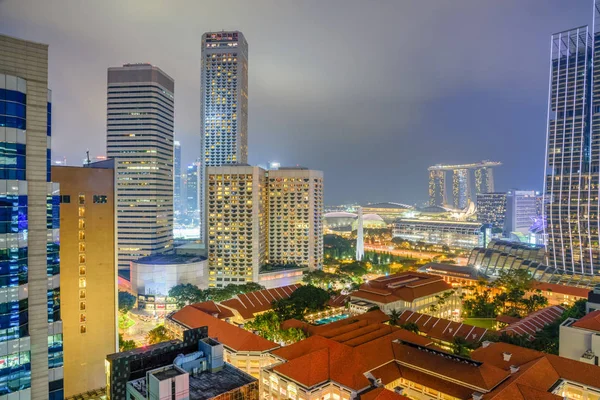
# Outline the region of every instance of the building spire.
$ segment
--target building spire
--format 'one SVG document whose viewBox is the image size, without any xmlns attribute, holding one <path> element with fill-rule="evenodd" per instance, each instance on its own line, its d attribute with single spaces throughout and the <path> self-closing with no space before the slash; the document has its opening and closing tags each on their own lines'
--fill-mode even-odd
<svg viewBox="0 0 600 400">
<path fill-rule="evenodd" d="M 363 224 L 363 220 L 362 207 L 359 206 L 357 210 L 358 216 L 357 234 L 356 253 L 356 260 L 361 262 L 364 257 L 364 245 Z"/>
</svg>

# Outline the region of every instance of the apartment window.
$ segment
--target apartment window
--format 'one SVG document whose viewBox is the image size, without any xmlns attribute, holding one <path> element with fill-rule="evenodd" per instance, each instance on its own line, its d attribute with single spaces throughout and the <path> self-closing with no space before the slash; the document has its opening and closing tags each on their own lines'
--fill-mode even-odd
<svg viewBox="0 0 600 400">
<path fill-rule="evenodd" d="M 85 277 L 81 277 L 80 279 L 79 277 L 79 287 L 81 288 L 85 288 L 86 286 L 86 279 Z"/>
<path fill-rule="evenodd" d="M 80 333 L 83 334 L 87 332 L 87 329 L 85 325 L 81 325 L 80 328 Z"/>
<path fill-rule="evenodd" d="M 107 202 L 107 196 L 105 195 L 94 195 L 93 198 L 93 203 L 98 204 L 106 204 Z"/>
<path fill-rule="evenodd" d="M 84 252 L 86 251 L 86 247 L 85 242 L 80 242 L 79 245 L 79 252 Z"/>
<path fill-rule="evenodd" d="M 86 258 L 85 254 L 79 254 L 79 263 L 81 264 L 85 264 L 86 262 Z"/>
<path fill-rule="evenodd" d="M 78 204 L 80 205 L 84 205 L 85 203 L 85 195 L 81 193 L 80 193 L 78 197 Z"/>
<path fill-rule="evenodd" d="M 84 206 L 80 206 L 78 209 L 79 217 L 84 217 L 85 215 L 85 208 Z"/>
<path fill-rule="evenodd" d="M 86 274 L 86 266 L 84 265 L 80 265 L 79 268 L 79 275 L 83 275 L 82 276 Z"/>
<path fill-rule="evenodd" d="M 85 323 L 86 321 L 86 315 L 82 313 L 81 312 L 79 319 L 80 319 L 80 323 Z"/>
<path fill-rule="evenodd" d="M 85 231 L 80 230 L 79 233 L 79 240 L 85 240 Z"/>
<path fill-rule="evenodd" d="M 70 195 L 61 195 L 60 198 L 60 202 L 62 203 L 69 204 L 70 202 Z"/>
<path fill-rule="evenodd" d="M 79 298 L 81 299 L 85 299 L 86 297 L 86 290 L 84 289 L 80 289 L 79 292 Z"/>
<path fill-rule="evenodd" d="M 79 229 L 85 229 L 85 219 L 81 218 L 79 220 Z"/>
<path fill-rule="evenodd" d="M 79 310 L 81 311 L 85 311 L 86 309 L 86 302 L 84 301 L 80 301 L 79 304 Z"/>
</svg>

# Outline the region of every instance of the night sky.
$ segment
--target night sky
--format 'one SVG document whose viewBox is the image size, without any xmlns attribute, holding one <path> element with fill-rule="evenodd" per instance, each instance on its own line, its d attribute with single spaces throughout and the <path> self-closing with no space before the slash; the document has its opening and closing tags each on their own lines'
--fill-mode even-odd
<svg viewBox="0 0 600 400">
<path fill-rule="evenodd" d="M 202 32 L 213 30 L 242 30 L 249 44 L 249 161 L 255 165 L 277 160 L 285 165 L 301 165 L 325 171 L 326 203 L 393 201 L 411 203 L 427 200 L 427 166 L 438 163 L 467 163 L 489 158 L 505 163 L 495 171 L 496 189 L 542 189 L 547 104 L 550 34 L 591 22 L 592 0 L 289 0 L 285 1 L 117 0 L 85 1 L 69 0 L 0 0 L 0 33 L 50 45 L 49 80 L 53 95 L 53 159 L 66 157 L 69 164 L 80 165 L 88 147 L 92 156 L 105 154 L 106 106 L 106 68 L 133 62 L 151 62 L 175 79 L 175 137 L 182 142 L 185 165 L 200 154 L 200 45 Z"/>
</svg>

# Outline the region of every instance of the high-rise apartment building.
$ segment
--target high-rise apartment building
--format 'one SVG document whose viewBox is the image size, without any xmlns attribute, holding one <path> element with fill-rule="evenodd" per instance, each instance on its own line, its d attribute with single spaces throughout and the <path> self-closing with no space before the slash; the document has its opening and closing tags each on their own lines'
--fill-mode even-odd
<svg viewBox="0 0 600 400">
<path fill-rule="evenodd" d="M 200 183 L 199 179 L 200 171 L 200 162 L 195 162 L 188 166 L 187 168 L 185 184 L 186 188 L 186 212 L 193 217 L 198 212 L 199 206 L 199 189 Z"/>
<path fill-rule="evenodd" d="M 174 80 L 157 67 L 149 64 L 126 64 L 122 67 L 108 68 L 107 133 L 107 156 L 115 159 L 115 165 L 117 188 L 117 246 L 119 270 L 128 270 L 130 261 L 153 254 L 163 252 L 172 248 L 173 234 L 173 166 Z"/>
<path fill-rule="evenodd" d="M 179 214 L 183 211 L 182 192 L 182 186 L 181 163 L 181 146 L 179 141 L 174 141 L 174 156 L 173 160 L 174 168 L 173 174 L 174 178 L 174 213 Z"/>
<path fill-rule="evenodd" d="M 59 196 L 58 185 L 51 182 L 51 97 L 48 87 L 48 46 L 0 35 L 0 138 L 2 150 L 0 169 L 0 207 L 2 211 L 0 253 L 0 306 L 2 313 L 0 320 L 0 398 L 46 400 L 63 399 L 63 368 L 62 323 L 60 318 L 59 231 Z"/>
<path fill-rule="evenodd" d="M 529 229 L 532 225 L 537 214 L 537 199 L 534 191 L 510 190 L 506 196 L 506 215 L 504 225 L 504 230 L 507 235 L 513 232 L 517 232 L 525 234 L 529 234 Z"/>
<path fill-rule="evenodd" d="M 200 183 L 200 223 L 204 224 L 204 185 L 205 181 L 204 174 L 207 167 L 219 166 L 227 164 L 247 163 L 248 143 L 247 130 L 248 122 L 248 45 L 242 33 L 237 31 L 222 31 L 220 32 L 207 32 L 202 36 L 201 99 L 201 170 Z M 202 226 L 201 234 L 206 231 Z"/>
<path fill-rule="evenodd" d="M 452 185 L 454 203 L 453 204 L 455 209 L 462 209 L 466 208 L 468 204 L 471 199 L 471 192 L 469 174 L 469 169 L 457 169 L 453 171 L 453 187 Z"/>
<path fill-rule="evenodd" d="M 209 261 L 209 286 L 221 287 L 229 283 L 258 282 L 259 268 L 267 263 L 285 264 L 294 263 L 308 267 L 312 270 L 323 268 L 323 172 L 297 167 L 266 171 L 259 167 L 239 164 L 207 168 L 206 199 L 206 237 Z"/>
<path fill-rule="evenodd" d="M 60 255 L 61 263 L 61 290 L 60 294 L 64 339 L 64 389 L 66 397 L 100 388 L 105 385 L 104 358 L 117 350 L 117 277 L 115 247 L 115 195 L 114 159 L 80 167 L 52 166 L 52 179 L 60 184 L 61 202 L 60 207 L 61 241 Z"/>
<path fill-rule="evenodd" d="M 600 169 L 600 88 L 597 84 L 600 72 L 600 27 L 598 23 L 600 2 L 596 0 L 594 10 L 594 27 L 584 26 L 553 34 L 551 38 L 551 51 L 545 174 L 544 191 L 544 216 L 546 223 L 548 262 L 551 266 L 571 274 L 597 274 L 600 266 L 600 204 L 598 200 Z"/>
<path fill-rule="evenodd" d="M 300 167 L 281 167 L 277 170 L 268 171 L 268 212 L 269 218 L 268 259 L 269 263 L 294 263 L 308 267 L 312 270 L 322 268 L 323 262 L 323 172 Z"/>
<path fill-rule="evenodd" d="M 483 224 L 489 224 L 497 228 L 503 228 L 506 214 L 506 205 L 507 193 L 497 192 L 495 193 L 483 193 L 477 194 L 476 201 L 477 199 L 477 221 Z"/>
<path fill-rule="evenodd" d="M 259 267 L 265 263 L 267 248 L 267 185 L 265 171 L 260 167 L 244 165 L 229 165 L 218 167 L 207 167 L 206 172 L 207 177 L 206 188 L 206 240 L 209 260 L 208 287 L 221 287 L 231 283 L 244 283 L 248 281 L 258 282 Z"/>
</svg>

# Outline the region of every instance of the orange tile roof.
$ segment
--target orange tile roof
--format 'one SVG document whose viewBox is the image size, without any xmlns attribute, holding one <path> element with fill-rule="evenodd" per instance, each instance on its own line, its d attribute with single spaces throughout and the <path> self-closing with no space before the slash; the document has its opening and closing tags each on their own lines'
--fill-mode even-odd
<svg viewBox="0 0 600 400">
<path fill-rule="evenodd" d="M 223 306 L 235 310 L 246 320 L 253 319 L 257 313 L 265 312 L 272 308 L 272 303 L 277 300 L 289 298 L 294 291 L 301 286 L 298 284 L 285 286 L 271 289 L 266 289 L 249 293 L 237 295 L 233 298 L 219 303 Z"/>
<path fill-rule="evenodd" d="M 336 296 L 329 300 L 328 305 L 328 306 L 333 307 L 341 307 L 345 306 L 350 297 L 349 295 L 345 295 L 341 294 Z"/>
<path fill-rule="evenodd" d="M 591 312 L 584 316 L 571 325 L 574 327 L 600 332 L 600 309 L 595 311 Z"/>
<path fill-rule="evenodd" d="M 577 297 L 582 298 L 587 298 L 590 291 L 590 289 L 564 285 L 552 283 L 540 282 L 535 282 L 532 289 L 539 289 L 543 291 L 550 291 L 556 293 L 568 295 Z"/>
<path fill-rule="evenodd" d="M 487 331 L 487 329 L 435 317 L 428 315 L 415 312 L 409 310 L 405 310 L 401 314 L 398 321 L 399 324 L 407 323 L 411 322 L 416 324 L 419 328 L 420 332 L 433 339 L 448 342 L 452 342 L 455 337 L 462 337 L 466 340 L 472 342 L 480 342 Z"/>
<path fill-rule="evenodd" d="M 547 391 L 560 379 L 568 380 L 581 384 L 600 389 L 600 367 L 593 365 L 505 343 L 500 342 L 490 344 L 486 347 L 480 347 L 471 353 L 472 359 L 495 366 L 509 372 L 511 366 L 519 366 L 519 371 L 514 374 L 510 381 L 495 390 L 489 398 L 497 400 L 521 399 L 531 400 L 523 394 L 523 390 L 518 389 L 523 397 L 514 397 L 517 392 L 515 388 L 510 386 L 516 383 L 530 387 L 539 391 Z M 505 353 L 510 355 L 509 361 L 504 361 Z"/>
<path fill-rule="evenodd" d="M 410 400 L 408 397 L 398 394 L 390 390 L 386 389 L 382 387 L 380 387 L 360 395 L 360 400 Z"/>
<path fill-rule="evenodd" d="M 496 321 L 504 323 L 509 324 L 515 323 L 521 320 L 521 318 L 519 318 L 507 315 L 500 315 L 495 318 L 497 320 Z"/>
<path fill-rule="evenodd" d="M 278 372 L 283 375 L 292 377 L 295 380 L 309 387 L 328 381 L 330 378 L 329 348 L 324 348 L 307 354 L 294 359 L 286 363 L 275 366 L 273 370 Z"/>
<path fill-rule="evenodd" d="M 359 290 L 350 294 L 352 298 L 357 298 L 385 304 L 402 300 L 411 302 L 418 298 L 432 295 L 452 289 L 452 286 L 444 281 L 442 277 L 428 274 L 413 272 L 402 273 L 381 277 L 361 285 Z"/>
<path fill-rule="evenodd" d="M 213 316 L 217 318 L 222 319 L 230 318 L 234 316 L 233 312 L 229 309 L 219 305 L 213 301 L 206 301 L 203 302 L 191 304 L 191 306 L 197 309 Z"/>
<path fill-rule="evenodd" d="M 539 310 L 532 313 L 518 321 L 507 326 L 498 332 L 504 332 L 511 335 L 528 335 L 532 338 L 539 330 L 555 321 L 564 313 L 565 309 L 561 306 L 551 306 Z"/>
<path fill-rule="evenodd" d="M 278 348 L 279 345 L 234 325 L 214 317 L 192 306 L 186 306 L 169 317 L 171 319 L 184 325 L 189 328 L 195 328 L 207 326 L 209 336 L 215 338 L 225 346 L 235 351 L 248 351 L 263 352 Z"/>
</svg>

